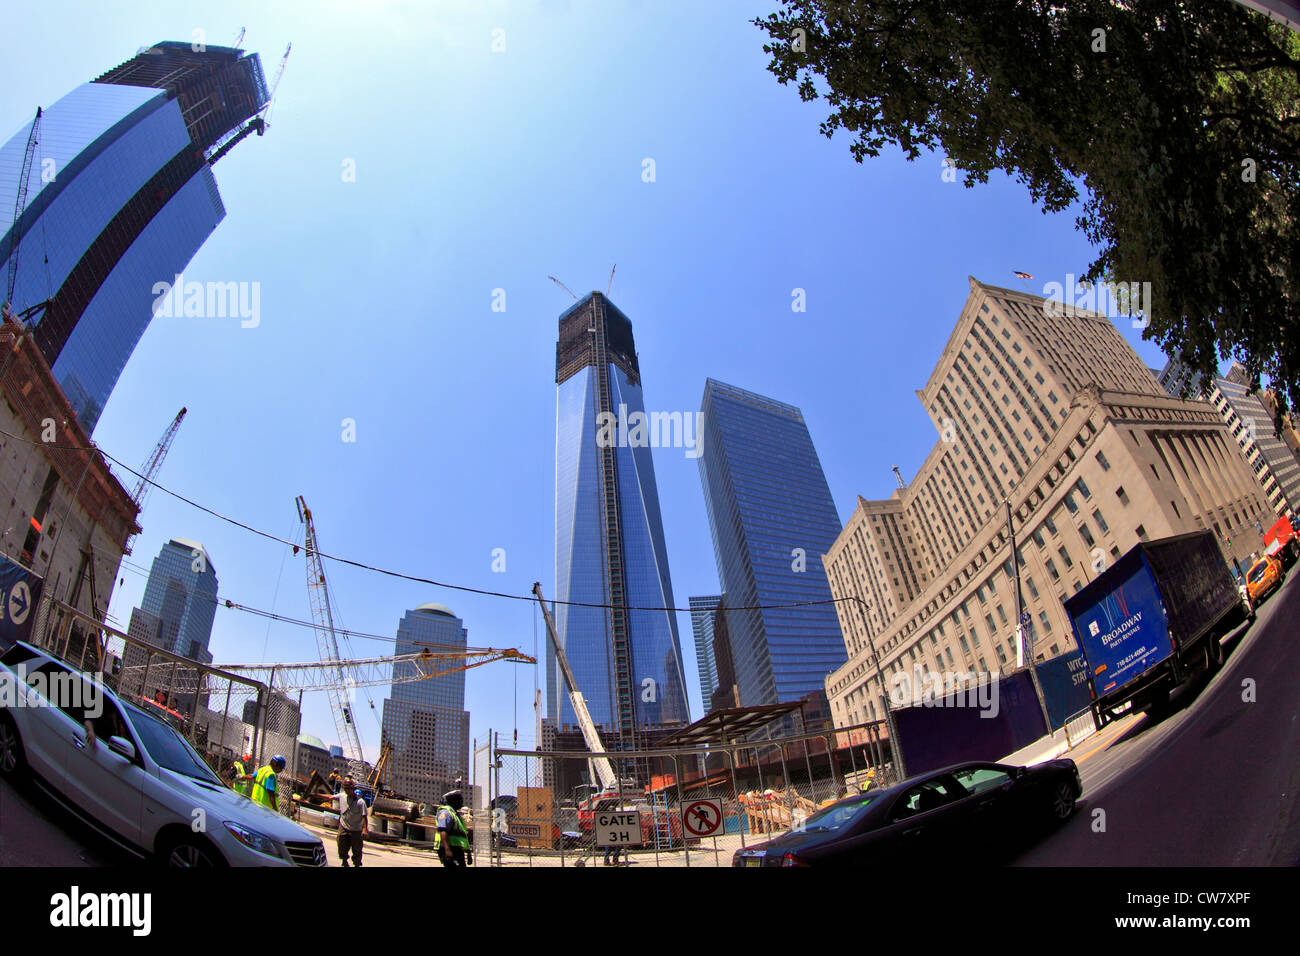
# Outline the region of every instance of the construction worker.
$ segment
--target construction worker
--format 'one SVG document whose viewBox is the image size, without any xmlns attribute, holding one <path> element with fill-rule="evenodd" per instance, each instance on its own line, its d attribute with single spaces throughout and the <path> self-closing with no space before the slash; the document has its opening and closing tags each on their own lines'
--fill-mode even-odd
<svg viewBox="0 0 1300 956">
<path fill-rule="evenodd" d="M 337 770 L 331 769 L 327 782 L 330 788 L 331 794 L 336 794 L 340 792 L 340 785 L 341 781 Z"/>
<path fill-rule="evenodd" d="M 252 767 L 252 754 L 245 754 L 242 758 L 238 758 L 233 762 L 231 785 L 232 789 L 245 796 L 249 796 L 251 792 L 252 775 L 250 771 Z"/>
<path fill-rule="evenodd" d="M 444 795 L 444 804 L 438 808 L 436 817 L 437 831 L 435 838 L 435 847 L 439 857 L 445 867 L 465 867 L 467 854 L 470 848 L 468 833 L 459 812 L 463 805 L 463 798 L 460 790 L 453 790 Z"/>
<path fill-rule="evenodd" d="M 339 814 L 337 846 L 341 865 L 347 868 L 349 851 L 351 852 L 353 863 L 358 868 L 362 866 L 362 852 L 364 838 L 368 830 L 368 817 L 366 804 L 359 794 L 351 777 L 345 777 L 341 782 L 341 792 L 333 796 L 335 808 Z"/>
<path fill-rule="evenodd" d="M 252 800 L 266 807 L 274 812 L 278 812 L 277 774 L 285 769 L 286 764 L 285 757 L 276 754 L 271 760 L 269 764 L 258 769 L 254 777 L 252 787 Z"/>
</svg>

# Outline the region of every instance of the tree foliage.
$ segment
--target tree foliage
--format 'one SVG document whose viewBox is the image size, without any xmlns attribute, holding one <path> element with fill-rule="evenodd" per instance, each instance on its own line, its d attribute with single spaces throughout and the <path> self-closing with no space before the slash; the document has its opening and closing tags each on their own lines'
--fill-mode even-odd
<svg viewBox="0 0 1300 956">
<path fill-rule="evenodd" d="M 1062 211 L 1082 199 L 1077 226 L 1101 251 L 1083 278 L 1090 281 L 1151 282 L 1152 299 L 1145 336 L 1196 370 L 1213 375 L 1226 358 L 1242 361 L 1257 386 L 1264 375 L 1292 407 L 1300 403 L 1300 316 L 1297 306 L 1300 277 L 1296 224 L 1300 219 L 1300 40 L 1285 27 L 1228 0 L 1107 0 L 939 2 L 935 0 L 781 0 L 782 10 L 753 22 L 768 34 L 769 69 L 782 84 L 795 83 L 803 100 L 824 99 L 831 109 L 820 130 L 829 137 L 842 128 L 853 136 L 850 149 L 859 163 L 894 143 L 913 161 L 928 149 L 946 154 L 971 188 L 999 169 L 1023 183 L 1044 213 Z"/>
</svg>

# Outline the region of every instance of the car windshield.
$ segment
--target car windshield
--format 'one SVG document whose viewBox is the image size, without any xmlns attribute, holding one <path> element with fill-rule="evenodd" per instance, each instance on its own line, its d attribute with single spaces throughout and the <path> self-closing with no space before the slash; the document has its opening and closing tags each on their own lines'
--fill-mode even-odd
<svg viewBox="0 0 1300 956">
<path fill-rule="evenodd" d="M 130 705 L 126 705 L 125 710 L 145 749 L 159 766 L 191 778 L 214 784 L 221 785 L 220 781 L 193 749 L 175 730 L 162 721 Z"/>
<path fill-rule="evenodd" d="M 1249 573 L 1249 581 L 1257 583 L 1265 577 L 1269 566 L 1267 562 L 1261 562 L 1253 567 Z"/>
<path fill-rule="evenodd" d="M 803 830 L 838 830 L 855 822 L 864 815 L 868 807 L 876 803 L 876 795 L 872 794 L 855 798 L 851 801 L 842 802 L 815 813 L 806 819 Z"/>
</svg>

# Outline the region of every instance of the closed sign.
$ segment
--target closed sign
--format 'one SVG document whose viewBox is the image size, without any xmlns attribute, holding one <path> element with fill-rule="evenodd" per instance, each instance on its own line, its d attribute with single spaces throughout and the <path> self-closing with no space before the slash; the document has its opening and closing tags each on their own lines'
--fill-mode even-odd
<svg viewBox="0 0 1300 956">
<path fill-rule="evenodd" d="M 618 810 L 616 811 L 603 811 L 595 813 L 595 841 L 597 846 L 640 846 L 642 842 L 641 815 L 637 810 Z"/>
</svg>

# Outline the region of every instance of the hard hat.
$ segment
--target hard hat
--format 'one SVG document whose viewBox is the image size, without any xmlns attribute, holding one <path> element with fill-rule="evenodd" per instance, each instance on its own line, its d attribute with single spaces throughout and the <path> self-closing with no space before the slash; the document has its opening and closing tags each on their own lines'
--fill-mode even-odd
<svg viewBox="0 0 1300 956">
<path fill-rule="evenodd" d="M 286 766 L 287 762 L 283 756 L 278 754 L 273 756 L 270 762 L 273 765 L 277 763 L 282 767 Z"/>
<path fill-rule="evenodd" d="M 253 758 L 251 754 L 245 754 L 242 759 L 245 762 L 251 762 Z"/>
</svg>

